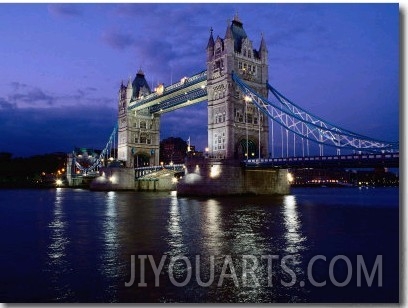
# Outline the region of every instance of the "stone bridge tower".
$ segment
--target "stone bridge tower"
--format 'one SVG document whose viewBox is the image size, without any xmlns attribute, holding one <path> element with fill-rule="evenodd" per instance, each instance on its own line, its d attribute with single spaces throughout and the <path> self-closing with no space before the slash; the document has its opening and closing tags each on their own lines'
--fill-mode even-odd
<svg viewBox="0 0 408 308">
<path fill-rule="evenodd" d="M 234 70 L 241 78 L 257 92 L 266 98 L 268 93 L 266 85 L 268 78 L 268 52 L 262 35 L 259 50 L 253 48 L 253 43 L 247 36 L 242 23 L 236 15 L 231 23 L 227 26 L 225 38 L 218 37 L 214 41 L 212 29 L 207 47 L 207 81 L 208 103 L 208 141 L 209 155 L 214 158 L 239 159 L 244 159 L 248 153 L 249 158 L 268 157 L 268 118 L 260 112 L 252 102 L 246 101 L 244 96 L 234 84 L 231 75 Z"/>
<path fill-rule="evenodd" d="M 139 70 L 133 81 L 129 80 L 127 86 L 122 84 L 119 91 L 118 133 L 118 159 L 125 162 L 126 167 L 140 167 L 159 164 L 160 125 L 160 114 L 150 114 L 148 108 L 136 111 L 129 111 L 128 108 L 130 102 L 138 100 L 152 92 L 145 78 L 143 71 Z"/>
</svg>

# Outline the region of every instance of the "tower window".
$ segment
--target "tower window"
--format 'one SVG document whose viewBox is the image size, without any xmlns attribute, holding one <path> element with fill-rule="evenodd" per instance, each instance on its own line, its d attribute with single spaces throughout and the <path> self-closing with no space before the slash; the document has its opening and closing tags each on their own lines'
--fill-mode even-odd
<svg viewBox="0 0 408 308">
<path fill-rule="evenodd" d="M 252 123 L 252 116 L 253 115 L 249 114 L 247 116 L 247 123 Z"/>
<path fill-rule="evenodd" d="M 140 124 L 140 128 L 142 129 L 146 129 L 146 122 L 145 121 L 141 121 Z"/>
<path fill-rule="evenodd" d="M 145 144 L 147 143 L 147 135 L 144 133 L 140 135 L 140 143 Z"/>
</svg>

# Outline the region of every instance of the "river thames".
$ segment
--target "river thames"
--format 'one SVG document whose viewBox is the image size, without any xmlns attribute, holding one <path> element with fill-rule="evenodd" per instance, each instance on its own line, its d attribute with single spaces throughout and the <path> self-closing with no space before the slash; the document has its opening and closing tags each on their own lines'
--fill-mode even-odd
<svg viewBox="0 0 408 308">
<path fill-rule="evenodd" d="M 172 193 L 108 192 L 94 192 L 78 189 L 57 188 L 38 190 L 0 190 L 0 231 L 1 237 L 0 274 L 0 302 L 76 302 L 87 303 L 110 302 L 136 303 L 157 302 L 183 302 L 196 303 L 237 302 L 364 303 L 399 302 L 400 265 L 399 242 L 399 188 L 292 188 L 290 194 L 285 196 L 249 196 L 214 198 L 181 198 Z"/>
</svg>

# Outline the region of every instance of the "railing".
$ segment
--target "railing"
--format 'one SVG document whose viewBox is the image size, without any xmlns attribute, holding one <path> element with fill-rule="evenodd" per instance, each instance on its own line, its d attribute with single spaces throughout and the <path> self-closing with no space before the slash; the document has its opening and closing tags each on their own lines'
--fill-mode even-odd
<svg viewBox="0 0 408 308">
<path fill-rule="evenodd" d="M 168 165 L 151 166 L 143 167 L 139 167 L 135 168 L 135 177 L 136 179 L 152 173 L 155 172 L 157 172 L 165 169 L 168 170 L 180 171 L 184 170 L 184 164 L 170 164 Z"/>
<path fill-rule="evenodd" d="M 267 166 L 280 167 L 297 167 L 318 166 L 322 167 L 326 166 L 341 165 L 359 166 L 363 167 L 368 166 L 382 164 L 388 165 L 392 167 L 399 167 L 399 153 L 383 153 L 381 154 L 355 154 L 347 155 L 325 156 L 294 157 L 274 158 L 248 159 L 243 162 L 246 167 L 263 167 Z"/>
</svg>

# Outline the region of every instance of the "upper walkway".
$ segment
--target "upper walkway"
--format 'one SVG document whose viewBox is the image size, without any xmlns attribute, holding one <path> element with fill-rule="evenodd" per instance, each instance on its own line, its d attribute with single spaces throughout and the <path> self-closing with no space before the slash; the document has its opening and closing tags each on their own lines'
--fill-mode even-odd
<svg viewBox="0 0 408 308">
<path fill-rule="evenodd" d="M 190 77 L 184 77 L 178 82 L 174 84 L 152 93 L 141 99 L 131 102 L 128 108 L 128 110 L 136 111 L 148 108 L 148 109 L 151 114 L 160 112 L 161 113 L 167 112 L 190 105 L 203 101 L 207 99 L 207 92 L 206 88 L 207 82 L 207 72 L 203 71 Z"/>
</svg>

